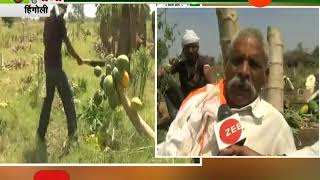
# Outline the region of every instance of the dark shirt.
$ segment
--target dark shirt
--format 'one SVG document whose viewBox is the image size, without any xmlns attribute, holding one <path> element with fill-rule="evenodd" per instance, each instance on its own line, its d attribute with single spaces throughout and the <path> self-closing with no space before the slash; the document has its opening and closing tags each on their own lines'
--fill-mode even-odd
<svg viewBox="0 0 320 180">
<path fill-rule="evenodd" d="M 45 45 L 44 57 L 45 67 L 51 69 L 62 69 L 62 58 L 61 51 L 62 43 L 66 36 L 67 36 L 67 32 L 65 24 L 65 22 L 62 16 L 57 17 L 54 15 L 49 16 L 51 17 L 46 18 L 44 26 L 43 37 L 44 47 Z"/>
<path fill-rule="evenodd" d="M 212 65 L 213 65 L 213 61 L 207 56 L 203 56 L 199 55 L 197 61 L 193 63 L 189 63 L 185 60 L 177 62 L 175 62 L 172 66 L 172 73 L 179 73 L 179 76 L 181 88 L 185 96 L 187 96 L 191 91 L 206 85 L 209 82 L 207 82 L 203 72 L 203 66 L 207 64 Z"/>
</svg>

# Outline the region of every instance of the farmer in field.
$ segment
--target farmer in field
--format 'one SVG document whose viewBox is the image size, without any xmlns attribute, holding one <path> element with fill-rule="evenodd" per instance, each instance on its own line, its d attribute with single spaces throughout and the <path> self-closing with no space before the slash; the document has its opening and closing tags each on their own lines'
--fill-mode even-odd
<svg viewBox="0 0 320 180">
<path fill-rule="evenodd" d="M 172 102 L 173 106 L 167 108 L 179 109 L 182 101 L 191 91 L 203 86 L 204 86 L 208 83 L 212 83 L 213 81 L 212 77 L 209 73 L 213 64 L 213 60 L 207 56 L 203 56 L 199 54 L 199 43 L 200 39 L 196 33 L 192 30 L 187 29 L 184 34 L 182 38 L 182 52 L 179 59 L 175 59 L 171 61 L 172 66 L 161 67 L 159 71 L 159 77 L 164 77 L 169 87 L 165 92 L 165 96 L 167 97 L 167 105 L 168 107 Z M 180 86 L 176 84 L 174 80 L 167 76 L 165 77 L 163 76 L 167 73 L 172 74 L 179 73 Z"/>
<path fill-rule="evenodd" d="M 59 5 L 52 9 L 50 17 L 46 18 L 44 26 L 43 36 L 43 40 L 45 48 L 44 55 L 44 60 L 46 76 L 46 96 L 44 100 L 40 116 L 39 125 L 37 132 L 38 138 L 43 141 L 45 140 L 45 135 L 47 130 L 51 109 L 52 104 L 54 96 L 55 88 L 57 88 L 59 94 L 62 100 L 64 109 L 67 119 L 67 123 L 69 140 L 76 140 L 76 131 L 77 127 L 75 107 L 73 98 L 70 86 L 66 75 L 62 68 L 62 63 L 61 46 L 64 41 L 68 51 L 76 60 L 80 66 L 83 62 L 72 46 L 68 37 L 65 22 L 63 18 L 67 8 L 67 5 L 63 4 L 59 4 Z"/>
<path fill-rule="evenodd" d="M 217 120 L 217 112 L 221 104 L 229 104 L 233 113 L 238 113 L 243 126 L 246 131 L 246 138 L 245 145 L 262 154 L 282 154 L 296 150 L 292 132 L 283 115 L 272 106 L 261 98 L 260 94 L 266 83 L 269 71 L 268 66 L 268 44 L 259 30 L 251 28 L 247 28 L 237 33 L 231 42 L 228 51 L 224 69 L 225 79 L 221 80 L 218 84 L 209 84 L 192 92 L 183 102 L 174 121 L 172 122 L 164 142 L 158 146 L 158 154 L 165 155 L 174 155 L 199 156 L 217 155 L 219 151 L 213 130 Z"/>
</svg>

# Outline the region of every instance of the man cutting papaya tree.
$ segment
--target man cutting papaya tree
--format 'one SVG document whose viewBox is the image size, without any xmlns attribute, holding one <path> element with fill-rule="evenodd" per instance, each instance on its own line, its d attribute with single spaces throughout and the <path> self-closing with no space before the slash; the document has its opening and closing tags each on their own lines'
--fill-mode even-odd
<svg viewBox="0 0 320 180">
<path fill-rule="evenodd" d="M 37 130 L 37 137 L 41 142 L 45 142 L 45 136 L 49 122 L 51 108 L 54 96 L 55 88 L 57 88 L 60 97 L 61 97 L 63 105 L 67 120 L 67 124 L 69 140 L 68 139 L 66 146 L 68 150 L 70 144 L 77 141 L 76 131 L 77 127 L 76 115 L 73 96 L 66 74 L 62 68 L 62 58 L 61 51 L 62 43 L 64 42 L 70 55 L 77 60 L 78 65 L 82 65 L 83 61 L 81 57 L 77 54 L 72 46 L 68 37 L 65 22 L 63 18 L 67 8 L 67 4 L 60 4 L 56 6 L 51 10 L 50 17 L 46 18 L 44 25 L 43 40 L 45 48 L 44 53 L 44 59 L 46 78 L 46 94 L 41 111 L 38 129 Z"/>
</svg>

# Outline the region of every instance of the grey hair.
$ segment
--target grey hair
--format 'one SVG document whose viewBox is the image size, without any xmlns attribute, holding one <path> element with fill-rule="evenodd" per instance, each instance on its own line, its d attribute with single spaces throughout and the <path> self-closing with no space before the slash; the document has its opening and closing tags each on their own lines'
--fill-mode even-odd
<svg viewBox="0 0 320 180">
<path fill-rule="evenodd" d="M 253 38 L 258 41 L 259 44 L 260 42 L 263 48 L 263 52 L 265 56 L 266 65 L 269 66 L 269 47 L 268 43 L 261 33 L 261 31 L 255 28 L 247 28 L 237 32 L 233 37 L 228 47 L 227 54 L 228 60 L 231 54 L 234 49 L 234 46 L 236 42 L 242 39 Z"/>
</svg>

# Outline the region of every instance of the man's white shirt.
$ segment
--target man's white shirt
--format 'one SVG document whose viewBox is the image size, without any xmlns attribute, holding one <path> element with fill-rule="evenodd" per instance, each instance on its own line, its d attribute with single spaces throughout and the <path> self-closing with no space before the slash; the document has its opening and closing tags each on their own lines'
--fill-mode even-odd
<svg viewBox="0 0 320 180">
<path fill-rule="evenodd" d="M 186 99 L 181 106 L 175 119 L 172 123 L 167 134 L 165 141 L 157 146 L 157 154 L 163 156 L 208 156 L 217 155 L 219 151 L 215 137 L 213 128 L 216 123 L 217 112 L 220 105 L 219 89 L 219 85 L 208 84 Z M 262 154 L 280 155 L 290 152 L 296 151 L 293 135 L 291 129 L 281 113 L 263 99 L 259 97 L 250 104 L 240 109 L 232 109 L 232 113 L 238 113 L 242 124 L 246 131 L 246 140 L 244 145 Z"/>
</svg>

